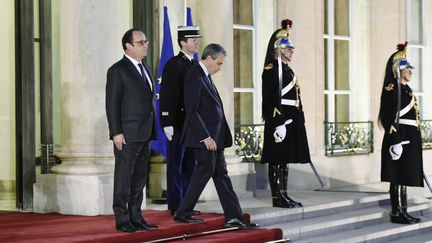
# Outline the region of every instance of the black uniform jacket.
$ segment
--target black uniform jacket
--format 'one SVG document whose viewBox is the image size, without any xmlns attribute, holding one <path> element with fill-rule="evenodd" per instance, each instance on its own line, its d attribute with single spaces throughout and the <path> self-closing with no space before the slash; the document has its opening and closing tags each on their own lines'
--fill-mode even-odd
<svg viewBox="0 0 432 243">
<path fill-rule="evenodd" d="M 381 106 L 382 116 L 381 121 L 385 131 L 382 145 L 381 158 L 381 180 L 399 185 L 414 186 L 423 186 L 423 170 L 422 147 L 421 135 L 419 127 L 402 124 L 397 125 L 396 121 L 398 92 L 396 79 L 395 79 L 387 85 L 383 87 L 381 101 Z M 414 96 L 411 88 L 407 85 L 401 85 L 401 110 L 408 106 L 412 101 Z M 403 145 L 403 151 L 399 160 L 392 160 L 389 150 L 390 146 L 401 142 L 402 141 L 409 141 L 409 144 Z M 399 118 L 418 122 L 419 110 L 418 105 L 416 104 L 410 107 L 408 112 Z"/>
<path fill-rule="evenodd" d="M 263 163 L 277 164 L 300 163 L 307 163 L 311 162 L 305 127 L 305 120 L 300 97 L 300 87 L 296 81 L 295 86 L 280 98 L 279 88 L 278 68 L 276 60 L 265 67 L 262 76 L 262 112 L 265 123 L 264 134 L 264 141 L 262 159 Z M 273 136 L 276 127 L 285 123 L 288 119 L 292 119 L 292 123 L 286 126 L 286 138 L 280 143 L 276 143 Z M 287 65 L 282 63 L 282 88 L 286 87 L 294 78 L 294 71 Z M 281 105 L 281 98 L 293 101 L 298 105 Z"/>
<path fill-rule="evenodd" d="M 184 100 L 184 78 L 187 71 L 196 61 L 190 61 L 184 53 L 180 51 L 178 55 L 171 58 L 165 65 L 163 70 L 161 86 L 159 99 L 160 103 L 160 122 L 162 127 L 173 126 L 176 130 L 181 131 L 185 119 Z"/>
<path fill-rule="evenodd" d="M 155 97 L 154 93 L 150 88 L 147 80 L 143 78 L 132 62 L 128 58 L 124 56 L 121 60 L 111 66 L 107 72 L 106 95 L 106 112 L 109 128 L 110 140 L 115 135 L 123 133 L 126 142 L 147 142 L 152 139 L 156 139 L 155 118 Z M 154 79 L 148 66 L 144 63 L 144 67 L 151 80 L 154 91 Z"/>
</svg>

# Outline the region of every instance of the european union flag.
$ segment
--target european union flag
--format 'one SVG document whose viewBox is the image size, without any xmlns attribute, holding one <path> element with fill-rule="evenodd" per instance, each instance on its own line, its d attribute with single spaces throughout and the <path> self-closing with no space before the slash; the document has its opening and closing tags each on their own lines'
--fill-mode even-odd
<svg viewBox="0 0 432 243">
<path fill-rule="evenodd" d="M 168 11 L 166 6 L 164 6 L 164 17 L 163 36 L 162 47 L 159 66 L 157 76 L 158 74 L 158 81 L 155 88 L 156 93 L 157 97 L 156 104 L 156 121 L 157 133 L 158 135 L 157 140 L 153 141 L 151 146 L 153 150 L 159 151 L 165 158 L 167 153 L 166 148 L 167 150 L 167 139 L 163 130 L 160 124 L 159 113 L 160 115 L 159 100 L 159 96 L 161 79 L 163 68 L 168 60 L 173 56 L 174 56 L 174 52 L 172 42 L 170 26 L 168 15 Z"/>
<path fill-rule="evenodd" d="M 190 7 L 187 7 L 187 16 L 186 23 L 187 21 L 186 25 L 188 26 L 192 26 L 193 24 L 192 18 L 191 9 Z M 194 55 L 194 60 L 198 61 L 199 59 L 198 55 L 196 52 Z"/>
</svg>

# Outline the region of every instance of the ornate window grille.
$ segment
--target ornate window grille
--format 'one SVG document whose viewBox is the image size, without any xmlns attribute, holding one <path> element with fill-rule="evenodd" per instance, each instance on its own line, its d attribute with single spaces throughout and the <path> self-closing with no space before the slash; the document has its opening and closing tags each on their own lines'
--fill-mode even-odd
<svg viewBox="0 0 432 243">
<path fill-rule="evenodd" d="M 235 134 L 234 143 L 236 146 L 236 154 L 241 157 L 244 162 L 257 162 L 261 161 L 261 157 L 263 145 L 264 135 L 264 124 L 242 124 L 235 126 Z"/>
<path fill-rule="evenodd" d="M 432 120 L 421 120 L 420 123 L 420 128 L 422 137 L 422 141 L 423 149 L 432 149 Z"/>
<path fill-rule="evenodd" d="M 361 154 L 367 154 L 373 152 L 373 121 L 368 121 L 366 122 L 324 122 L 325 126 L 325 155 L 328 156 L 352 155 Z"/>
<path fill-rule="evenodd" d="M 368 121 L 366 122 L 324 122 L 325 126 L 325 156 L 331 156 L 366 154 L 373 152 L 373 121 Z M 264 136 L 264 124 L 241 124 L 235 126 L 235 138 L 234 143 L 236 146 L 236 154 L 242 158 L 244 162 L 260 162 L 262 152 Z M 421 120 L 420 127 L 422 138 L 423 149 L 432 149 L 432 120 Z"/>
</svg>

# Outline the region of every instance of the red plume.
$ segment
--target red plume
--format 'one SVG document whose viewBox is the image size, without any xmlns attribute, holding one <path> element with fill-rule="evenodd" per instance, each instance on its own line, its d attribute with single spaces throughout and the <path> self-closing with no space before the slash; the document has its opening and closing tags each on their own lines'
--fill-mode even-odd
<svg viewBox="0 0 432 243">
<path fill-rule="evenodd" d="M 291 28 L 292 24 L 292 21 L 290 19 L 286 19 L 281 21 L 281 25 L 282 29 L 287 29 L 287 27 Z"/>
<path fill-rule="evenodd" d="M 408 44 L 407 40 L 404 44 L 398 44 L 397 46 L 397 50 L 400 51 L 406 50 L 406 48 Z"/>
</svg>

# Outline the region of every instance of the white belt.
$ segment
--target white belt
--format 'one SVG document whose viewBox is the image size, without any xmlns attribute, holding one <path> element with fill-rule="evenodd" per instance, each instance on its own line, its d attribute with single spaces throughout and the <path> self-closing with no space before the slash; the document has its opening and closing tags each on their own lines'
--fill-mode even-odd
<svg viewBox="0 0 432 243">
<path fill-rule="evenodd" d="M 399 124 L 401 124 L 413 126 L 418 127 L 417 121 L 412 119 L 399 119 Z"/>
<path fill-rule="evenodd" d="M 294 76 L 292 81 L 286 86 L 283 88 L 281 94 L 282 96 L 289 92 L 294 86 L 296 81 L 296 76 Z"/>
<path fill-rule="evenodd" d="M 281 99 L 281 104 L 284 105 L 292 106 L 296 106 L 296 100 L 285 99 Z"/>
<path fill-rule="evenodd" d="M 413 97 L 410 103 L 405 107 L 401 110 L 400 111 L 399 117 L 400 115 L 400 117 L 404 115 L 409 112 L 414 105 L 415 103 L 415 98 Z"/>
</svg>

